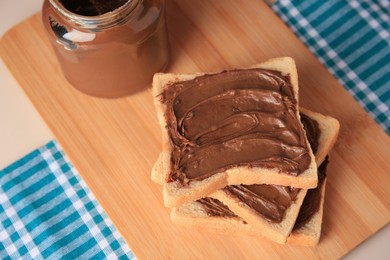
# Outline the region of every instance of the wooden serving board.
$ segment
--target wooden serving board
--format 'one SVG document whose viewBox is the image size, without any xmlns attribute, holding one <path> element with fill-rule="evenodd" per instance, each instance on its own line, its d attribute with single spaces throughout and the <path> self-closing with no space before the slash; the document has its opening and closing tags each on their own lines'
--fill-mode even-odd
<svg viewBox="0 0 390 260">
<path fill-rule="evenodd" d="M 169 210 L 163 207 L 161 188 L 150 180 L 151 168 L 161 149 L 161 133 L 157 121 L 150 88 L 127 98 L 115 99 L 100 99 L 87 96 L 75 90 L 64 78 L 45 34 L 38 14 L 15 27 L 4 36 L 1 42 L 1 56 L 23 89 L 44 119 L 82 176 L 137 256 L 142 259 L 170 258 L 174 259 L 199 258 L 221 259 L 262 258 L 266 259 L 287 258 L 339 258 L 390 221 L 390 139 L 385 133 L 355 101 L 271 10 L 263 1 L 189 1 L 167 1 L 167 20 L 171 44 L 171 61 L 168 72 L 189 73 L 197 71 L 214 71 L 237 67 L 245 67 L 272 57 L 291 56 L 296 59 L 299 74 L 300 90 L 300 104 L 305 107 L 338 118 L 341 124 L 341 131 L 337 144 L 332 152 L 324 212 L 323 233 L 320 244 L 314 248 L 286 245 L 280 245 L 257 238 L 238 235 L 222 235 L 177 227 L 169 220 Z"/>
</svg>

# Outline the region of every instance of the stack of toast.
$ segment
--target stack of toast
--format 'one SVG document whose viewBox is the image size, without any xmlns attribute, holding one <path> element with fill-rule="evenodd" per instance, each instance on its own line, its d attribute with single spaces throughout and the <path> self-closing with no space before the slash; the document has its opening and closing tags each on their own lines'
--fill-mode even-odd
<svg viewBox="0 0 390 260">
<path fill-rule="evenodd" d="M 263 237 L 281 244 L 291 243 L 309 246 L 315 246 L 320 239 L 328 160 L 328 155 L 337 138 L 340 125 L 336 119 L 299 107 L 298 96 L 298 76 L 294 60 L 288 56 L 269 60 L 249 68 L 224 71 L 215 73 L 175 74 L 157 73 L 153 78 L 153 96 L 162 133 L 163 149 L 152 170 L 152 180 L 163 186 L 164 205 L 171 208 L 171 220 L 180 225 L 225 233 L 234 232 Z"/>
</svg>

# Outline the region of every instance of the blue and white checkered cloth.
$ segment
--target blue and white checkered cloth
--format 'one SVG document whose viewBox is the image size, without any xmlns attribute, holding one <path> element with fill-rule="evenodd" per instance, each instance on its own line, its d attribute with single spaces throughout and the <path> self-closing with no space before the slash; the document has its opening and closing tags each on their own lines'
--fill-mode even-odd
<svg viewBox="0 0 390 260">
<path fill-rule="evenodd" d="M 78 258 L 85 259 L 131 259 L 135 257 L 100 205 L 56 142 L 52 141 L 46 145 L 36 150 L 4 169 L 0 171 L 0 259 L 74 259 Z"/>
<path fill-rule="evenodd" d="M 271 7 L 280 17 L 317 57 L 377 122 L 390 135 L 390 9 L 390 0 L 308 0 L 302 1 L 278 0 Z"/>
</svg>

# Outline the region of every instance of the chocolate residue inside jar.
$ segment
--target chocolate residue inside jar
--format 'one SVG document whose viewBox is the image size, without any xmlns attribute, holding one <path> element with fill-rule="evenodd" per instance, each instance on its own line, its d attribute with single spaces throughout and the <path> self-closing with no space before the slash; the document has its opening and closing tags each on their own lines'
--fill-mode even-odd
<svg viewBox="0 0 390 260">
<path fill-rule="evenodd" d="M 111 1 L 103 0 L 60 0 L 59 2 L 69 11 L 79 15 L 88 16 L 94 16 L 101 15 L 105 13 L 113 11 L 118 8 L 124 5 L 128 0 L 109 0 Z"/>
</svg>

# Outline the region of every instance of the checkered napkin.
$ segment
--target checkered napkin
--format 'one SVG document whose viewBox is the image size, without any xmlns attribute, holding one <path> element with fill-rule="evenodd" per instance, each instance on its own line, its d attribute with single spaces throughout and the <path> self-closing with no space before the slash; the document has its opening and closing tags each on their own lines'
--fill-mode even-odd
<svg viewBox="0 0 390 260">
<path fill-rule="evenodd" d="M 34 151 L 8 167 L 0 171 L 0 259 L 87 259 L 135 259 L 133 254 L 104 211 L 59 146 L 54 140 Z"/>
<path fill-rule="evenodd" d="M 301 1 L 279 0 L 272 5 L 273 9 L 290 28 L 294 32 L 364 108 L 384 129 L 390 135 L 390 13 L 390 0 L 309 0 Z"/>
</svg>

